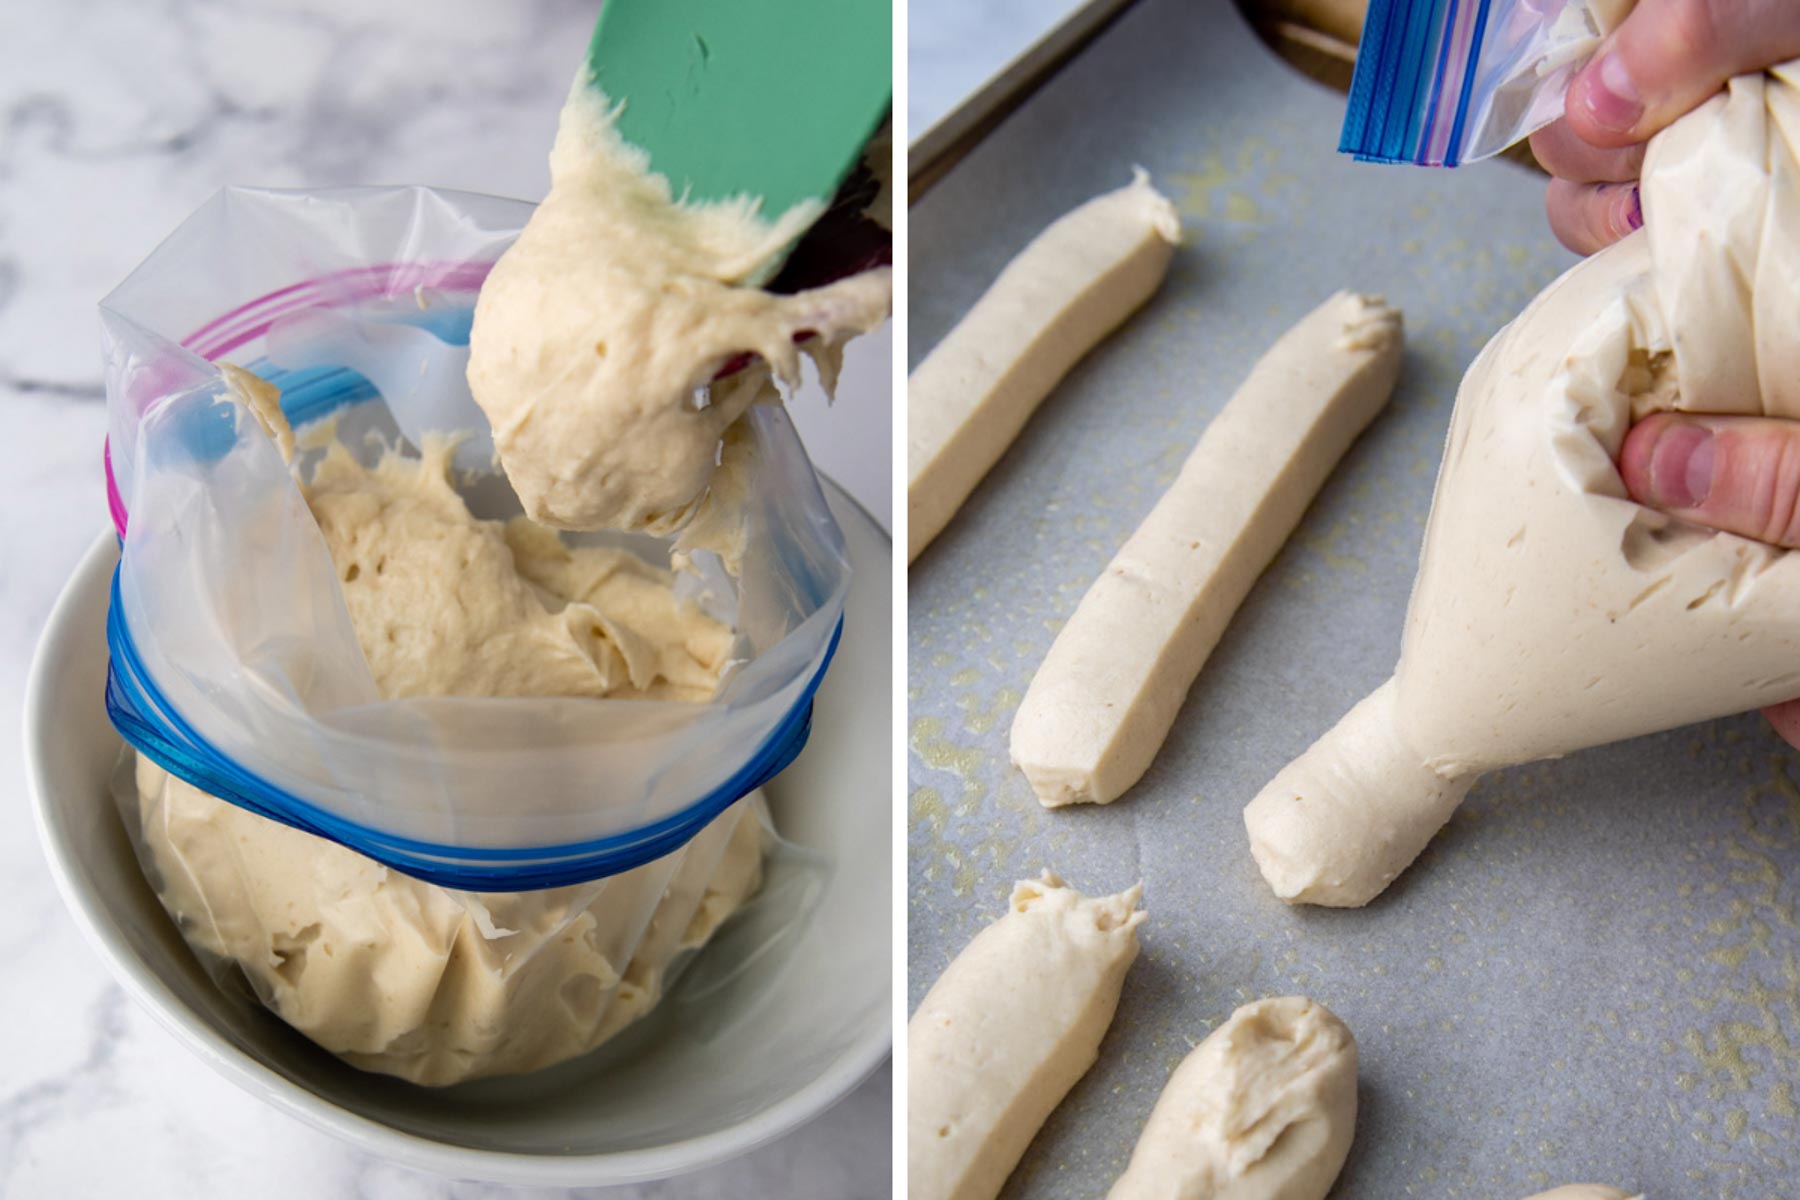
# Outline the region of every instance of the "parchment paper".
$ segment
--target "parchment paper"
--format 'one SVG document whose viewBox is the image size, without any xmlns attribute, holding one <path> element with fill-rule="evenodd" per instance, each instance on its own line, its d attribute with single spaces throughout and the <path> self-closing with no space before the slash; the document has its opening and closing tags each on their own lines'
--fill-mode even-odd
<svg viewBox="0 0 1800 1200">
<path fill-rule="evenodd" d="M 911 358 L 915 364 L 1037 229 L 1145 165 L 1184 211 L 1188 241 L 1158 298 L 1066 380 L 943 535 L 913 565 L 910 589 L 910 1000 L 913 1005 L 968 938 L 1002 911 L 1011 882 L 1049 865 L 1086 892 L 1114 891 L 1142 878 L 1150 921 L 1101 1060 L 1052 1117 L 1010 1183 L 1008 1197 L 1100 1197 L 1118 1175 L 1172 1067 L 1237 1004 L 1267 994 L 1307 993 L 1345 1018 L 1362 1047 L 1361 1114 L 1354 1150 L 1333 1197 L 1514 1200 L 1553 1184 L 1593 1180 L 1646 1191 L 1656 1200 L 1800 1196 L 1800 760 L 1751 715 L 1492 775 L 1408 875 L 1365 911 L 1288 909 L 1268 893 L 1249 854 L 1240 809 L 1272 775 L 1391 671 L 1454 388 L 1480 346 L 1567 264 L 1543 223 L 1540 179 L 1505 162 L 1439 173 L 1355 164 L 1333 152 L 1343 103 L 1269 55 L 1225 3 L 1143 0 L 912 209 Z M 1055 632 L 1265 347 L 1338 286 L 1384 293 L 1405 310 L 1410 351 L 1396 401 L 1345 459 L 1292 540 L 1231 623 L 1146 779 L 1113 806 L 1043 811 L 1007 759 L 1007 727 Z"/>
</svg>

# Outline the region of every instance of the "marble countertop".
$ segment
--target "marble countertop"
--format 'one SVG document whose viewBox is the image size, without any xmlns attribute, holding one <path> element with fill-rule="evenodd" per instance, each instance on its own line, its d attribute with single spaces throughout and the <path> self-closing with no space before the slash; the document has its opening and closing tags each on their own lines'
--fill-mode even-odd
<svg viewBox="0 0 1800 1200">
<path fill-rule="evenodd" d="M 21 698 L 34 642 L 63 581 L 106 521 L 99 453 L 105 426 L 95 305 L 165 234 L 221 184 L 420 183 L 529 197 L 542 195 L 556 110 L 594 19 L 595 1 L 361 0 L 62 0 L 7 7 L 0 33 L 0 395 L 11 433 L 0 444 L 0 725 L 0 864 L 11 903 L 0 933 L 0 1190 L 6 1200 L 83 1200 L 88 1197 L 426 1200 L 575 1197 L 874 1197 L 889 1192 L 891 1073 L 885 1067 L 829 1113 L 780 1142 L 720 1168 L 660 1184 L 609 1192 L 524 1191 L 437 1179 L 365 1157 L 249 1099 L 188 1053 L 123 995 L 61 906 L 33 831 L 20 752 Z M 796 398 L 797 419 L 815 458 L 885 524 L 889 516 L 888 342 L 880 335 L 855 348 L 838 408 L 829 412 L 816 392 Z"/>
</svg>

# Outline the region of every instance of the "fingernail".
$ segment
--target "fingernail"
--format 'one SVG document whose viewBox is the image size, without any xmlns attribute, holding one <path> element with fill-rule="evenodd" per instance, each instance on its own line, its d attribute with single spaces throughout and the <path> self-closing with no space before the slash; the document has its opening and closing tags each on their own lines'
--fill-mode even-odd
<svg viewBox="0 0 1800 1200">
<path fill-rule="evenodd" d="M 1625 220 L 1630 230 L 1635 231 L 1643 228 L 1644 220 L 1641 193 L 1639 186 L 1631 186 Z"/>
<path fill-rule="evenodd" d="M 1622 133 L 1631 130 L 1644 115 L 1642 99 L 1623 62 L 1616 52 L 1608 50 L 1588 72 L 1588 82 L 1585 92 L 1585 105 L 1592 120 L 1603 129 Z"/>
<path fill-rule="evenodd" d="M 1652 449 L 1649 475 L 1654 507 L 1669 509 L 1690 509 L 1702 506 L 1709 494 L 1712 486 L 1715 455 L 1714 437 L 1711 430 L 1702 425 L 1673 420 L 1660 435 Z"/>
</svg>

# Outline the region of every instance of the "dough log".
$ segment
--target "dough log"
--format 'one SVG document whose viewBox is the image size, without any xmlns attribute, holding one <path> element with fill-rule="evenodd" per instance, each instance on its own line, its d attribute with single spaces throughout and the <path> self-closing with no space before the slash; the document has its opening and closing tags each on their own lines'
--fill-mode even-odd
<svg viewBox="0 0 1800 1200">
<path fill-rule="evenodd" d="M 1527 1198 L 1525 1200 L 1645 1200 L 1642 1195 L 1633 1195 L 1622 1190 L 1602 1185 L 1588 1184 L 1576 1184 L 1559 1187 Z"/>
<path fill-rule="evenodd" d="M 938 535 L 1020 431 L 1035 408 L 1074 364 L 1148 299 L 1162 281 L 1180 235 L 1180 217 L 1140 170 L 1131 185 L 1092 200 L 1049 226 L 1010 263 L 970 311 L 914 371 L 908 383 L 908 556 L 910 562 Z"/>
<path fill-rule="evenodd" d="M 1399 372 L 1403 342 L 1401 315 L 1376 298 L 1340 291 L 1294 326 L 1258 362 L 1241 388 L 1208 427 L 1171 487 L 1090 588 L 1035 675 L 1011 728 L 1011 756 L 1045 806 L 1112 802 L 1141 778 L 1165 739 L 1190 687 L 1242 600 L 1292 532 L 1338 460 L 1389 399 Z"/>
<path fill-rule="evenodd" d="M 1139 888 L 1104 898 L 1086 898 L 1046 871 L 1041 880 L 1017 883 L 1007 914 L 978 934 L 938 979 L 908 1024 L 908 1200 L 988 1200 L 997 1195 L 1042 1123 L 1093 1062 L 1116 1009 L 1125 974 L 1138 953 L 1136 929 L 1146 915 L 1138 909 Z"/>
<path fill-rule="evenodd" d="M 1358 1047 L 1348 1028 L 1325 1007 L 1302 997 L 1263 999 L 1239 1008 L 1177 1067 L 1146 1124 L 1127 1169 L 1109 1193 L 1109 1200 L 1323 1200 L 1340 1172 L 1353 1138 L 1357 1108 Z"/>
</svg>

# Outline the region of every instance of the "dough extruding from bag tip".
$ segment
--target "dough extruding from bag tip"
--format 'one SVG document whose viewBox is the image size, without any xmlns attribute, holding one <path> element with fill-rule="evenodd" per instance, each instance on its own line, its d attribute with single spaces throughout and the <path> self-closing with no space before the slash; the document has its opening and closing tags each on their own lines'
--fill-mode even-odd
<svg viewBox="0 0 1800 1200">
<path fill-rule="evenodd" d="M 1076 362 L 1147 301 L 1161 283 L 1180 238 L 1180 219 L 1171 201 L 1156 191 L 1140 168 L 1131 184 L 1090 201 L 1051 224 L 1011 261 L 958 325 L 922 361 L 908 381 L 908 561 L 914 560 L 944 528 L 1018 434 L 1037 407 Z"/>
<path fill-rule="evenodd" d="M 1099 899 L 1083 896 L 1047 870 L 1039 880 L 1018 882 L 1005 915 L 982 930 L 942 973 L 908 1024 L 908 1200 L 988 1200 L 997 1195 L 1045 1119 L 1092 1064 L 1116 1010 L 1125 974 L 1138 953 L 1137 928 L 1146 916 L 1138 907 L 1140 887 Z"/>
<path fill-rule="evenodd" d="M 1140 779 L 1160 749 L 1195 679 L 1244 598 L 1281 548 L 1343 454 L 1389 400 L 1399 373 L 1404 338 L 1401 314 L 1378 298 L 1339 291 L 1286 332 L 1258 362 L 1224 409 L 1211 421 L 1173 484 L 1088 590 L 1032 680 L 1011 727 L 1011 756 L 1045 806 L 1112 802 Z"/>
<path fill-rule="evenodd" d="M 707 493 L 722 436 L 756 402 L 780 402 L 772 380 L 798 387 L 802 354 L 813 358 L 828 392 L 835 383 L 845 342 L 882 324 L 891 309 L 892 270 L 876 269 L 793 295 L 774 295 L 754 285 L 757 277 L 818 215 L 821 205 L 801 204 L 770 222 L 749 198 L 703 204 L 677 203 L 644 154 L 618 135 L 610 102 L 584 78 L 578 79 L 565 104 L 550 159 L 551 189 L 514 244 L 503 254 L 479 291 L 470 338 L 469 386 L 491 425 L 500 462 L 530 518 L 561 529 L 617 529 L 667 534 L 683 526 Z M 762 361 L 715 382 L 716 373 L 746 353 Z"/>
<path fill-rule="evenodd" d="M 1301 996 L 1258 1000 L 1240 1007 L 1181 1062 L 1170 1078 L 1148 1120 L 1127 1169 L 1109 1193 L 1109 1200 L 1324 1200 L 1340 1172 L 1353 1139 L 1357 1109 L 1358 1047 L 1347 1026 L 1325 1007 Z"/>
</svg>

